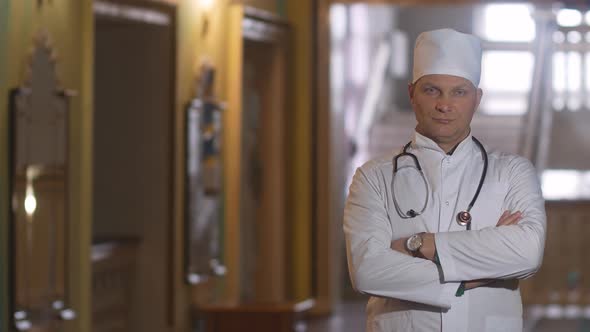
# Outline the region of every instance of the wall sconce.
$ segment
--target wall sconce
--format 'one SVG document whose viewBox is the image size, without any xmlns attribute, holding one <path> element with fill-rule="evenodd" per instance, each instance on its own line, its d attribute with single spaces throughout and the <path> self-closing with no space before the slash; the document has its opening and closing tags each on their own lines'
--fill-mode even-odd
<svg viewBox="0 0 590 332">
<path fill-rule="evenodd" d="M 201 31 L 201 36 L 204 37 L 207 35 L 209 27 L 209 15 L 215 3 L 215 0 L 198 0 L 199 4 L 199 7 L 202 9 L 203 13 L 203 21 Z"/>
</svg>

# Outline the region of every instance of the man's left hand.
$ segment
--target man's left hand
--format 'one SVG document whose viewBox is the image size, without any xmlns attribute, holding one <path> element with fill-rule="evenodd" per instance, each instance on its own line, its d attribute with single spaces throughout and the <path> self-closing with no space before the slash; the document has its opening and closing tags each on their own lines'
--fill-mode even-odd
<svg viewBox="0 0 590 332">
<path fill-rule="evenodd" d="M 435 254 L 436 250 L 435 238 L 433 233 L 423 233 L 422 236 L 422 245 L 419 251 L 421 255 L 422 256 L 426 259 L 433 261 L 434 259 Z"/>
<path fill-rule="evenodd" d="M 413 256 L 411 252 L 409 252 L 406 248 L 406 243 L 408 238 L 401 238 L 396 240 L 391 243 L 391 249 L 410 256 Z"/>
</svg>

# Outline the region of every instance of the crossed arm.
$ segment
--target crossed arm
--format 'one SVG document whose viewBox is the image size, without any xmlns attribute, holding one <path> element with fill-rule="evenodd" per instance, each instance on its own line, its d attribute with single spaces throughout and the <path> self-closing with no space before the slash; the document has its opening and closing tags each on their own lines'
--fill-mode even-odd
<svg viewBox="0 0 590 332">
<path fill-rule="evenodd" d="M 436 245 L 435 240 L 435 233 L 424 233 L 422 237 L 423 243 L 418 253 L 418 256 L 424 259 L 435 262 Z M 497 227 L 515 225 L 522 219 L 522 213 L 519 211 L 512 213 L 509 211 L 505 211 L 501 216 L 496 226 Z M 405 244 L 408 238 L 401 238 L 392 242 L 391 249 L 392 249 L 408 256 L 414 256 L 414 254 L 408 251 Z M 465 289 L 467 290 L 487 285 L 495 281 L 497 279 L 483 279 L 477 280 L 465 281 Z"/>
<path fill-rule="evenodd" d="M 532 275 L 539 268 L 543 253 L 546 226 L 544 206 L 536 173 L 530 163 L 510 163 L 510 188 L 504 205 L 513 211 L 522 211 L 522 213 L 509 213 L 500 218 L 497 226 L 477 230 L 428 234 L 422 254 L 428 259 L 408 256 L 403 247 L 404 239 L 391 242 L 395 237 L 385 209 L 383 190 L 379 189 L 378 176 L 373 168 L 359 169 L 354 177 L 344 211 L 344 227 L 350 276 L 355 288 L 362 293 L 393 298 L 449 308 L 460 283 L 466 281 L 470 289 L 494 279 L 521 279 Z M 433 263 L 434 248 L 436 248 L 440 262 L 440 267 Z"/>
</svg>

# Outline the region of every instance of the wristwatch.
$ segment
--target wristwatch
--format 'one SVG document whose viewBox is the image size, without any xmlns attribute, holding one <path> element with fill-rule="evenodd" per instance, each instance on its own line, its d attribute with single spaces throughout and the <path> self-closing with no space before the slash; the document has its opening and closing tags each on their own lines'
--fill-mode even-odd
<svg viewBox="0 0 590 332">
<path fill-rule="evenodd" d="M 423 240 L 422 235 L 424 233 L 418 233 L 409 237 L 406 242 L 406 249 L 413 254 L 414 254 L 418 253 L 423 244 Z"/>
</svg>

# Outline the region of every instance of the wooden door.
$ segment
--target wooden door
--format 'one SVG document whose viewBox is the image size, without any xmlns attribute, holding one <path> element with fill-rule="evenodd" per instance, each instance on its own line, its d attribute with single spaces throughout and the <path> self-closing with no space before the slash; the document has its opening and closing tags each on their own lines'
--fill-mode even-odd
<svg viewBox="0 0 590 332">
<path fill-rule="evenodd" d="M 107 259 L 93 259 L 92 325 L 95 332 L 133 331 L 158 332 L 172 330 L 174 323 L 174 259 L 173 255 L 174 195 L 174 114 L 176 39 L 175 6 L 157 1 L 95 1 L 94 126 L 93 175 L 93 251 L 100 257 L 105 248 L 111 248 Z"/>
<path fill-rule="evenodd" d="M 285 233 L 287 229 L 286 202 L 286 158 L 287 154 L 286 135 L 287 105 L 285 101 L 286 78 L 286 45 L 287 27 L 279 23 L 266 20 L 254 13 L 247 13 L 242 25 L 244 30 L 242 86 L 243 90 L 242 111 L 242 173 L 240 213 L 241 247 L 242 258 L 241 265 L 241 300 L 248 302 L 278 302 L 287 300 L 287 255 L 288 241 Z"/>
</svg>

